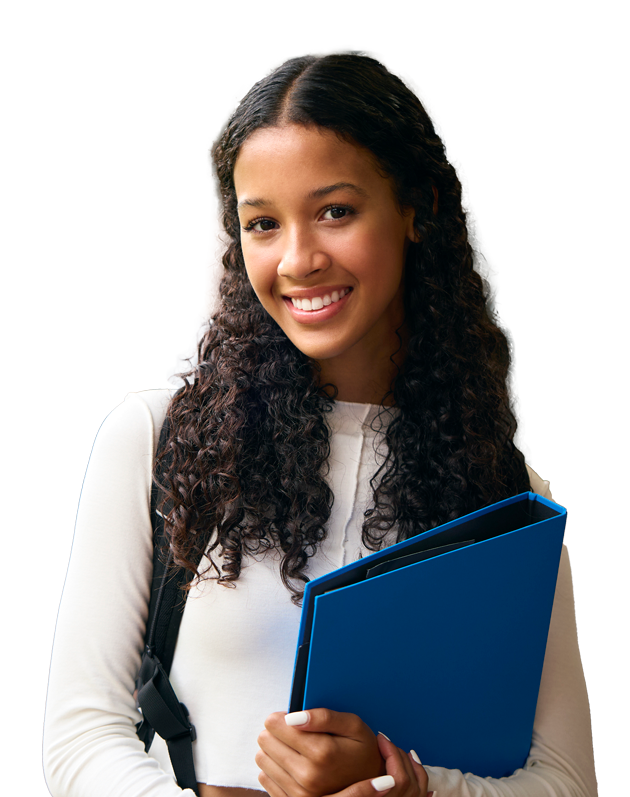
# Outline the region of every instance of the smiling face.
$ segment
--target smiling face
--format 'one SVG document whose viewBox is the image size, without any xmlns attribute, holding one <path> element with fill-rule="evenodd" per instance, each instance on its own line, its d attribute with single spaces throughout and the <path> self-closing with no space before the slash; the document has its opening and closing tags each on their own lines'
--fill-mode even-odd
<svg viewBox="0 0 630 797">
<path fill-rule="evenodd" d="M 241 227 L 241 244 L 248 276 L 262 305 L 304 355 L 321 363 L 336 359 L 355 362 L 387 360 L 399 346 L 395 331 L 403 322 L 402 277 L 408 241 L 414 240 L 413 211 L 401 212 L 390 181 L 378 172 L 369 151 L 340 139 L 332 132 L 322 128 L 291 125 L 261 129 L 252 134 L 242 147 L 235 166 L 234 175 Z"/>
</svg>

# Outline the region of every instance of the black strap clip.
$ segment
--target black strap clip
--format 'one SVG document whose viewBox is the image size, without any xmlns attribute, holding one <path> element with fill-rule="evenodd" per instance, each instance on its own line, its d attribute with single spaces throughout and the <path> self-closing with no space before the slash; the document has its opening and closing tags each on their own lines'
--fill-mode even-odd
<svg viewBox="0 0 630 797">
<path fill-rule="evenodd" d="M 149 725 L 159 735 L 167 741 L 180 739 L 188 735 L 191 742 L 197 740 L 196 729 L 189 719 L 189 713 L 187 707 L 179 701 L 159 660 L 148 646 L 144 653 L 136 684 L 136 704 L 142 713 L 143 719 L 139 726 Z"/>
</svg>

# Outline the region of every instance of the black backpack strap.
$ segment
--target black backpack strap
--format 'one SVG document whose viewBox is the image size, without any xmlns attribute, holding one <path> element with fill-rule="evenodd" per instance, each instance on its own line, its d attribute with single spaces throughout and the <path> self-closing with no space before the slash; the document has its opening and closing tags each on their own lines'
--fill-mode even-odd
<svg viewBox="0 0 630 797">
<path fill-rule="evenodd" d="M 516 495 L 530 490 L 531 488 L 530 480 L 525 461 L 524 455 L 514 446 L 515 453 L 520 466 L 520 480 L 517 485 L 514 494 Z"/>
<path fill-rule="evenodd" d="M 180 589 L 191 576 L 189 571 L 173 567 L 171 556 L 165 563 L 163 556 L 166 540 L 163 516 L 158 510 L 159 490 L 154 481 L 151 492 L 151 519 L 153 531 L 153 572 L 151 593 L 145 639 L 145 647 L 136 684 L 136 700 L 144 719 L 136 727 L 138 735 L 148 752 L 156 732 L 166 741 L 177 783 L 183 789 L 188 788 L 198 794 L 193 758 L 192 743 L 196 737 L 195 727 L 190 723 L 185 705 L 179 702 L 168 677 L 172 663 L 179 628 L 185 605 L 186 592 Z M 158 448 L 162 448 L 169 434 L 169 425 L 167 420 L 161 431 Z"/>
</svg>

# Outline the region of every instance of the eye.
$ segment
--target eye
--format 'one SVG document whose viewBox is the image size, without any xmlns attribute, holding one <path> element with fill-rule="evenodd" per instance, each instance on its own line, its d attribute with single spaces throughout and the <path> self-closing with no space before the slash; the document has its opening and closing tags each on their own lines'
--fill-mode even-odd
<svg viewBox="0 0 630 797">
<path fill-rule="evenodd" d="M 331 205 L 324 210 L 322 217 L 325 220 L 339 220 L 347 217 L 355 212 L 352 207 L 348 206 Z"/>
<path fill-rule="evenodd" d="M 266 218 L 253 219 L 247 226 L 241 228 L 246 232 L 263 233 L 268 232 L 276 228 L 277 224 L 278 223 Z"/>
</svg>

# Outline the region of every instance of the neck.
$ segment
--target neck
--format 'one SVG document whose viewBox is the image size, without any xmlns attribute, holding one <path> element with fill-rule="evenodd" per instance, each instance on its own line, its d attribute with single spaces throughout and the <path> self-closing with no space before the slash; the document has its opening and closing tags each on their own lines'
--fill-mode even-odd
<svg viewBox="0 0 630 797">
<path fill-rule="evenodd" d="M 333 384 L 337 389 L 337 399 L 341 401 L 369 404 L 377 404 L 394 405 L 393 395 L 386 396 L 390 391 L 404 359 L 403 349 L 396 351 L 399 347 L 398 339 L 395 348 L 383 347 L 378 351 L 350 351 L 339 357 L 317 361 L 321 370 L 319 380 L 321 385 Z"/>
</svg>

